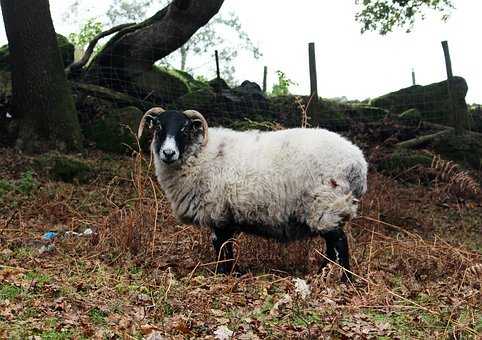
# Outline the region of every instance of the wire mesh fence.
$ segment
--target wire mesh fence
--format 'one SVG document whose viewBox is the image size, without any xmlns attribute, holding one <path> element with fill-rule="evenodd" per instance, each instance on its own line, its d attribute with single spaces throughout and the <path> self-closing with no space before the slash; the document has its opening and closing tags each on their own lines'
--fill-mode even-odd
<svg viewBox="0 0 482 340">
<path fill-rule="evenodd" d="M 308 112 L 310 117 L 309 125 L 325 127 L 337 130 L 347 129 L 351 120 L 366 122 L 376 122 L 388 115 L 400 117 L 409 121 L 422 120 L 445 125 L 455 126 L 462 115 L 456 112 L 467 113 L 468 108 L 465 99 L 468 87 L 464 79 L 460 77 L 455 77 L 425 86 L 415 85 L 373 99 L 362 101 L 349 101 L 324 99 L 322 92 L 318 98 L 317 90 L 313 88 L 313 81 L 316 86 L 316 60 L 306 61 L 310 66 L 310 76 L 312 81 L 311 92 L 297 96 L 289 93 L 289 83 L 281 83 L 286 80 L 280 79 L 281 93 L 275 94 L 266 89 L 266 78 L 261 85 L 248 79 L 239 85 L 230 85 L 219 76 L 219 64 L 217 64 L 218 76 L 208 82 L 205 78 L 196 78 L 190 73 L 154 63 L 151 55 L 144 59 L 132 57 L 127 46 L 124 54 L 108 54 L 106 49 L 102 50 L 84 68 L 81 73 L 72 79 L 78 107 L 84 120 L 89 120 L 99 109 L 133 107 L 144 110 L 152 106 L 162 106 L 169 109 L 195 109 L 203 113 L 212 125 L 234 126 L 239 128 L 248 127 L 250 122 L 262 128 L 264 122 L 275 122 L 287 127 L 301 126 L 303 106 Z M 191 73 L 208 67 L 212 69 L 216 63 L 214 50 L 212 60 L 201 61 L 198 65 L 190 68 Z M 166 54 L 167 47 L 153 45 L 144 47 L 145 51 L 155 55 L 160 53 L 155 49 L 162 49 L 162 54 Z"/>
<path fill-rule="evenodd" d="M 102 131 L 113 126 L 128 125 L 135 129 L 142 113 L 154 106 L 161 106 L 167 109 L 196 109 L 206 116 L 211 126 L 224 126 L 240 129 L 254 128 L 267 130 L 277 127 L 318 126 L 334 130 L 349 130 L 354 122 L 369 123 L 381 122 L 388 116 L 412 123 L 423 121 L 456 127 L 464 117 L 469 116 L 475 129 L 482 128 L 480 107 L 468 107 L 464 99 L 468 89 L 464 78 L 451 76 L 447 79 L 425 86 L 415 85 L 388 93 L 379 97 L 360 101 L 326 99 L 317 89 L 315 46 L 310 44 L 310 60 L 305 60 L 306 69 L 310 71 L 311 89 L 309 93 L 294 95 L 289 92 L 290 81 L 281 74 L 273 90 L 267 89 L 267 67 L 261 68 L 258 82 L 246 80 L 237 85 L 226 82 L 220 75 L 219 65 L 227 62 L 221 58 L 216 61 L 214 48 L 210 60 L 195 59 L 196 63 L 190 67 L 188 72 L 164 65 L 161 59 L 157 61 L 157 56 L 168 55 L 172 52 L 172 41 L 177 46 L 182 45 L 175 32 L 167 32 L 175 38 L 165 40 L 169 43 L 159 43 L 153 36 L 146 37 L 136 31 L 139 41 L 133 40 L 124 41 L 122 36 L 115 36 L 78 68 L 67 67 L 66 72 L 71 83 L 81 124 L 88 139 L 93 138 L 98 145 L 100 139 L 116 137 Z M 10 109 L 11 88 L 0 93 L 3 120 L 13 113 Z M 214 77 L 196 77 L 192 75 L 207 70 Z M 7 84 L 9 78 L 1 82 Z"/>
</svg>

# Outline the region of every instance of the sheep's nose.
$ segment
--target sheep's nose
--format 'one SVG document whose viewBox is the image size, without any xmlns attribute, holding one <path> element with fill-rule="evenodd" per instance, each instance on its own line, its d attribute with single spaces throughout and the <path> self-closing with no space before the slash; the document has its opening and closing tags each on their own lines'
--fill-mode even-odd
<svg viewBox="0 0 482 340">
<path fill-rule="evenodd" d="M 175 152 L 175 151 L 170 149 L 167 149 L 163 150 L 163 153 L 166 158 L 166 159 L 170 159 L 174 156 Z"/>
</svg>

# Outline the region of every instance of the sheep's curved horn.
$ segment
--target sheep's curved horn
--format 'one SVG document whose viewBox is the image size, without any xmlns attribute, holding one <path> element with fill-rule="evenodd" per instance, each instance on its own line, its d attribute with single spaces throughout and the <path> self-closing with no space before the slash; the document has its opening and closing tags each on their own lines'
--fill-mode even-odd
<svg viewBox="0 0 482 340">
<path fill-rule="evenodd" d="M 203 131 L 203 146 L 206 146 L 208 142 L 208 124 L 206 120 L 203 116 L 202 114 L 197 111 L 193 110 L 187 110 L 183 112 L 191 121 L 200 121 L 202 125 Z"/>
<path fill-rule="evenodd" d="M 138 137 L 139 140 L 142 136 L 143 131 L 145 126 L 146 118 L 148 117 L 155 118 L 164 112 L 166 111 L 163 108 L 159 107 L 154 107 L 147 111 L 142 118 L 139 125 L 137 137 Z"/>
</svg>

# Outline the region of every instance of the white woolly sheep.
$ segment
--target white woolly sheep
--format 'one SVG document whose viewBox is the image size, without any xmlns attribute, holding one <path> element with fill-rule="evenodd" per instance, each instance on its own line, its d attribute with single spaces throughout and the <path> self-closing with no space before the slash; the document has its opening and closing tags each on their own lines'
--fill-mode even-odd
<svg viewBox="0 0 482 340">
<path fill-rule="evenodd" d="M 358 200 L 367 190 L 367 164 L 361 150 L 346 139 L 335 133 L 319 128 L 308 129 L 300 128 L 269 132 L 251 131 L 239 132 L 223 128 L 209 128 L 205 118 L 197 111 L 166 111 L 161 108 L 153 108 L 145 114 L 138 129 L 139 139 L 146 124 L 154 130 L 151 146 L 158 180 L 177 217 L 183 222 L 211 229 L 215 251 L 225 263 L 219 267 L 221 272 L 232 271 L 233 248 L 229 241 L 239 231 L 285 242 L 302 239 L 319 235 L 326 240 L 327 257 L 349 270 L 349 256 L 348 245 L 343 226 L 346 220 L 356 215 Z M 344 270 L 343 280 L 350 276 Z"/>
</svg>

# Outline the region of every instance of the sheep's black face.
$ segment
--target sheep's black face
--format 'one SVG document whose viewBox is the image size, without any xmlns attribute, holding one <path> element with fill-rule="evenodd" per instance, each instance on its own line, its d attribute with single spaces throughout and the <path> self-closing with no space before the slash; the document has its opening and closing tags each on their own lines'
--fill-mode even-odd
<svg viewBox="0 0 482 340">
<path fill-rule="evenodd" d="M 195 142 L 200 134 L 199 128 L 198 124 L 194 123 L 180 111 L 167 111 L 150 121 L 154 129 L 154 136 L 153 145 L 154 151 L 163 162 L 167 164 L 173 163 L 181 159 L 187 148 Z"/>
</svg>

